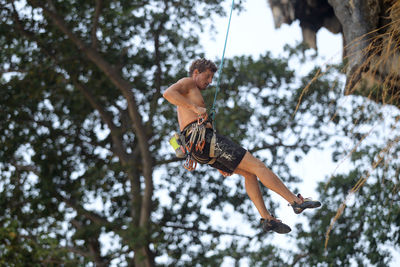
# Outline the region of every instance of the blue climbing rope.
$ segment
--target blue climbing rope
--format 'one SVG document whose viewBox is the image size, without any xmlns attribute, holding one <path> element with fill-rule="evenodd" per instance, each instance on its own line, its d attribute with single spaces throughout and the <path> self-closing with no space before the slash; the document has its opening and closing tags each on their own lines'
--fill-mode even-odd
<svg viewBox="0 0 400 267">
<path fill-rule="evenodd" d="M 218 71 L 218 75 L 216 89 L 213 104 L 211 110 L 211 112 L 212 120 L 215 121 L 215 116 L 216 110 L 215 106 L 217 95 L 219 91 L 220 82 L 221 74 L 223 66 L 225 52 L 227 43 L 230 26 L 232 14 L 234 7 L 234 0 L 232 0 L 231 8 L 230 13 L 227 29 L 224 46 L 221 60 Z"/>
</svg>

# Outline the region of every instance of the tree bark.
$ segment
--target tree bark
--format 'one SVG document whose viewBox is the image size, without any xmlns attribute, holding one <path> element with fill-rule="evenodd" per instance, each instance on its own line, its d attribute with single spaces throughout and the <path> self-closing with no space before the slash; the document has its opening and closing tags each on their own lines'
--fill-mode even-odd
<svg viewBox="0 0 400 267">
<path fill-rule="evenodd" d="M 367 55 L 364 52 L 369 43 L 368 43 L 367 39 L 373 38 L 377 33 L 372 31 L 377 28 L 379 19 L 380 9 L 379 0 L 353 0 L 349 1 L 333 0 L 328 0 L 329 4 L 333 7 L 336 16 L 341 23 L 344 42 L 343 43 L 344 47 L 343 48 L 344 57 L 348 59 L 349 64 L 347 70 L 347 76 L 351 77 L 354 72 L 361 66 Z"/>
</svg>

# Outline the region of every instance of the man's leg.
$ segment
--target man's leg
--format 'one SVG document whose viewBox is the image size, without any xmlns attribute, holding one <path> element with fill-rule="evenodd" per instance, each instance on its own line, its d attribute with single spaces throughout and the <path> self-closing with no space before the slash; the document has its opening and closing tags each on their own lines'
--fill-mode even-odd
<svg viewBox="0 0 400 267">
<path fill-rule="evenodd" d="M 273 217 L 268 211 L 265 206 L 262 196 L 257 177 L 255 175 L 237 168 L 234 173 L 241 175 L 245 177 L 245 185 L 246 191 L 248 195 L 256 207 L 260 214 L 262 219 L 261 218 L 260 222 L 262 229 L 266 232 L 273 231 L 277 233 L 284 234 L 288 233 L 292 230 L 289 226 L 283 223 L 279 220 Z"/>
<path fill-rule="evenodd" d="M 263 185 L 272 190 L 281 196 L 291 204 L 295 202 L 300 204 L 303 201 L 297 197 L 292 193 L 274 173 L 269 169 L 265 165 L 265 164 L 248 152 L 246 153 L 236 170 L 249 173 L 252 176 L 256 176 L 261 181 Z M 254 193 L 256 198 L 257 198 L 257 193 Z M 249 195 L 250 199 L 252 197 Z"/>
<path fill-rule="evenodd" d="M 261 217 L 269 220 L 274 219 L 268 211 L 266 207 L 263 199 L 262 196 L 258 182 L 258 180 L 256 176 L 248 172 L 238 169 L 236 169 L 234 173 L 241 175 L 245 178 L 245 188 L 248 195 L 250 199 L 254 204 L 258 211 Z"/>
</svg>

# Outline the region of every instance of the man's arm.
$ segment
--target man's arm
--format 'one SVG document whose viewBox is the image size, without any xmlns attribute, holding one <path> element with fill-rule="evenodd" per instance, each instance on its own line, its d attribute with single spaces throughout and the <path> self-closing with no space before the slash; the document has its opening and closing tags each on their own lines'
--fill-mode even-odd
<svg viewBox="0 0 400 267">
<path fill-rule="evenodd" d="M 184 95 L 188 95 L 188 90 L 189 86 L 185 85 L 183 81 L 178 81 L 178 82 L 172 85 L 168 88 L 166 90 L 163 94 L 163 97 L 172 104 L 192 111 L 197 114 L 201 115 L 205 113 L 206 113 L 206 108 L 198 106 L 192 102 L 189 98 Z"/>
</svg>

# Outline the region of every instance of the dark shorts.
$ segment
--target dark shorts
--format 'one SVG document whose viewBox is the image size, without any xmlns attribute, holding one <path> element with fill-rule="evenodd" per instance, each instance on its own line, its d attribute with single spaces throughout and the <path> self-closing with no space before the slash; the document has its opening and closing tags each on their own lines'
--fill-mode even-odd
<svg viewBox="0 0 400 267">
<path fill-rule="evenodd" d="M 216 133 L 216 137 L 215 154 L 216 159 L 214 163 L 209 164 L 210 166 L 225 172 L 229 173 L 233 173 L 242 160 L 247 150 L 245 149 L 228 138 L 220 134 Z M 193 147 L 191 154 L 196 161 L 203 164 L 208 163 L 212 158 L 209 157 L 210 151 L 211 140 L 213 135 L 213 130 L 209 128 L 206 128 L 205 144 L 204 148 L 202 152 L 196 151 Z M 186 136 L 186 141 L 190 140 L 190 135 Z M 186 131 L 181 132 L 184 134 Z"/>
</svg>

